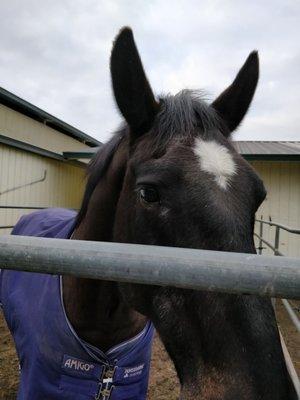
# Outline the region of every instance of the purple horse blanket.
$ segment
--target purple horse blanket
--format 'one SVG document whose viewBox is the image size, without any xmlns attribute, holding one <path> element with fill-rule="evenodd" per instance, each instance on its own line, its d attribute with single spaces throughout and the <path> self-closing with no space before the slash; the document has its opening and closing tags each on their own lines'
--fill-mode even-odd
<svg viewBox="0 0 300 400">
<path fill-rule="evenodd" d="M 152 323 L 148 322 L 142 332 L 133 338 L 114 347 L 105 353 L 78 337 L 67 317 L 63 303 L 62 284 L 61 276 L 16 271 L 2 270 L 0 274 L 0 298 L 7 323 L 14 339 L 20 363 L 20 382 L 17 400 L 85 400 L 90 399 L 109 400 L 146 400 L 153 333 L 154 329 Z M 15 227 L 12 233 L 16 235 L 37 236 L 52 238 L 70 238 L 74 227 L 76 214 L 73 210 L 59 209 L 47 209 L 23 216 Z"/>
</svg>

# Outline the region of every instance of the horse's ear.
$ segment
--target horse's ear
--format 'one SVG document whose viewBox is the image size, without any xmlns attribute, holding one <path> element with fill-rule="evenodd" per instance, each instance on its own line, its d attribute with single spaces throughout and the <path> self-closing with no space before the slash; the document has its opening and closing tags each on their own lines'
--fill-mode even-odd
<svg viewBox="0 0 300 400">
<path fill-rule="evenodd" d="M 229 129 L 229 133 L 236 129 L 244 117 L 252 100 L 257 85 L 259 74 L 259 60 L 257 51 L 253 51 L 248 57 L 242 68 L 241 68 L 232 84 L 211 104 L 224 121 Z"/>
<path fill-rule="evenodd" d="M 122 114 L 129 125 L 131 132 L 134 136 L 138 136 L 148 131 L 153 123 L 154 119 L 159 107 L 148 81 L 137 49 L 134 40 L 132 30 L 126 26 L 120 32 L 116 38 L 113 46 L 110 63 L 112 83 L 116 102 Z"/>
</svg>

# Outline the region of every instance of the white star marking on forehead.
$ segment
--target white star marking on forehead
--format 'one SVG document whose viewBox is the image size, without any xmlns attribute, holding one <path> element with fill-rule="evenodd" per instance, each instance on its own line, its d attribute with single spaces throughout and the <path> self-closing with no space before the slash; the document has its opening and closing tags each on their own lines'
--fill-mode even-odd
<svg viewBox="0 0 300 400">
<path fill-rule="evenodd" d="M 194 148 L 194 152 L 199 159 L 201 170 L 210 174 L 213 175 L 216 182 L 222 189 L 226 189 L 231 178 L 236 172 L 236 165 L 234 161 L 232 156 L 229 151 L 226 147 L 212 140 L 210 141 L 206 141 L 196 137 Z"/>
</svg>

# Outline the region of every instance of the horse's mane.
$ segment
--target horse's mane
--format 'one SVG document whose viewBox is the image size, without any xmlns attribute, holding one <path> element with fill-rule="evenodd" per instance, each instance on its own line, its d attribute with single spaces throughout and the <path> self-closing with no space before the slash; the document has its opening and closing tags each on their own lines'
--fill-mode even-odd
<svg viewBox="0 0 300 400">
<path fill-rule="evenodd" d="M 175 95 L 167 95 L 159 97 L 160 105 L 160 110 L 149 133 L 153 138 L 152 144 L 155 148 L 164 147 L 175 137 L 193 137 L 198 133 L 200 128 L 203 135 L 209 132 L 216 128 L 223 129 L 223 125 L 215 110 L 206 103 L 204 95 L 202 91 L 183 90 Z M 90 162 L 87 168 L 87 183 L 81 207 L 76 220 L 76 227 L 80 224 L 86 213 L 90 197 L 101 178 L 106 172 L 114 154 L 122 140 L 128 132 L 127 126 L 124 126 L 114 133 L 112 138 L 107 143 L 102 146 Z"/>
<path fill-rule="evenodd" d="M 87 182 L 81 206 L 76 219 L 75 228 L 79 226 L 85 216 L 90 198 L 95 188 L 102 177 L 106 172 L 109 166 L 113 156 L 126 132 L 126 129 L 124 128 L 114 134 L 114 135 L 108 142 L 101 146 L 99 150 L 91 160 L 87 167 L 86 174 L 87 178 Z"/>
</svg>

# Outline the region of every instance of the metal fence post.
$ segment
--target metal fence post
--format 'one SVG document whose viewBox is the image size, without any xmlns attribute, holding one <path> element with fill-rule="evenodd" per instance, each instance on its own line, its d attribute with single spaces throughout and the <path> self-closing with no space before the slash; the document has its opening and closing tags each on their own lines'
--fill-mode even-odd
<svg viewBox="0 0 300 400">
<path fill-rule="evenodd" d="M 264 222 L 260 221 L 259 236 L 260 234 L 259 245 L 259 249 L 258 247 L 259 253 L 260 256 L 262 254 L 263 246 L 262 248 L 263 242 L 262 243 L 263 231 L 263 223 Z M 263 218 L 263 216 L 261 216 L 261 221 Z"/>
<path fill-rule="evenodd" d="M 275 256 L 279 255 L 279 241 L 280 231 L 280 227 L 278 226 L 276 226 L 275 237 L 274 250 L 274 254 Z"/>
</svg>

